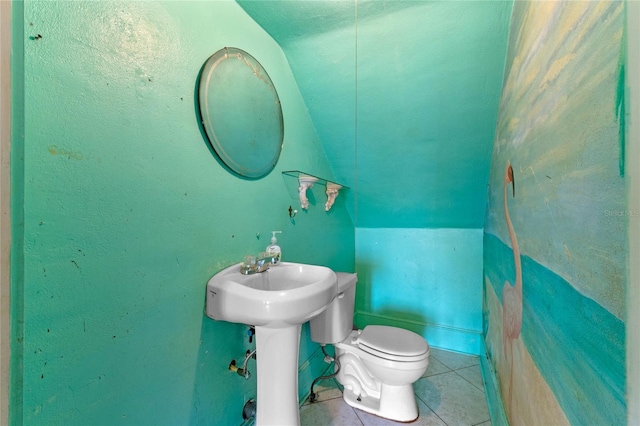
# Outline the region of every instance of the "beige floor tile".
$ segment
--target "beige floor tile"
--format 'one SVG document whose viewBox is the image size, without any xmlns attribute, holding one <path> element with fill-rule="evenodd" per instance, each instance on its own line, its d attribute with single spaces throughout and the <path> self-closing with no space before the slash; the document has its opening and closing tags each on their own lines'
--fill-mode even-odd
<svg viewBox="0 0 640 426">
<path fill-rule="evenodd" d="M 314 392 L 316 393 L 316 403 L 332 399 L 338 398 L 342 398 L 342 393 L 336 380 L 334 379 L 324 379 L 326 380 L 319 381 L 314 388 Z M 310 403 L 308 398 L 306 402 L 305 400 L 305 405 Z"/>
<path fill-rule="evenodd" d="M 474 365 L 476 366 L 467 367 L 456 370 L 457 375 L 458 374 L 475 386 L 480 390 L 484 392 L 484 388 L 481 370 L 479 365 Z"/>
<path fill-rule="evenodd" d="M 411 426 L 451 426 L 456 425 L 491 426 L 484 390 L 478 357 L 432 348 L 429 366 L 424 376 L 414 384 L 420 416 Z M 311 404 L 307 401 L 301 408 L 301 426 L 384 426 L 403 425 L 404 423 L 389 421 L 351 407 L 342 399 L 341 386 L 333 379 L 327 379 L 318 383 L 314 389 L 318 395 L 316 403 Z"/>
<path fill-rule="evenodd" d="M 417 399 L 419 411 L 419 418 L 414 422 L 410 423 L 411 426 L 447 426 L 431 409 L 424 404 L 421 400 Z M 355 411 L 357 415 L 362 422 L 364 426 L 384 426 L 407 425 L 407 423 L 397 422 L 381 418 L 357 409 Z"/>
<path fill-rule="evenodd" d="M 447 351 L 435 348 L 431 348 L 431 354 L 430 352 L 431 359 L 435 358 L 436 359 L 451 369 L 455 370 L 479 364 L 478 357 L 473 355 L 468 355 L 455 352 Z"/>
<path fill-rule="evenodd" d="M 300 410 L 300 416 L 301 426 L 363 426 L 361 422 L 353 409 L 341 399 L 333 399 L 322 402 L 307 405 L 303 405 Z"/>
<path fill-rule="evenodd" d="M 428 367 L 426 371 L 422 376 L 425 377 L 446 372 L 452 371 L 451 369 L 434 357 L 430 355 L 429 363 Z"/>
<path fill-rule="evenodd" d="M 417 396 L 448 425 L 475 425 L 490 420 L 485 394 L 473 385 L 454 372 L 450 372 L 419 379 L 414 385 Z"/>
</svg>

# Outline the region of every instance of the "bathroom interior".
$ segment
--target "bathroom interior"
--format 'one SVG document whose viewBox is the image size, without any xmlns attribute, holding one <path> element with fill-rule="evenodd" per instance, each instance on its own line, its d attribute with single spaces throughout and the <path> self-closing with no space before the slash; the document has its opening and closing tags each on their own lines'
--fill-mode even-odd
<svg viewBox="0 0 640 426">
<path fill-rule="evenodd" d="M 276 229 L 283 261 L 326 266 L 335 271 L 358 273 L 354 325 L 391 325 L 421 334 L 432 348 L 478 356 L 494 424 L 640 424 L 640 194 L 639 103 L 640 3 L 632 1 L 442 1 L 330 0 L 108 1 L 92 2 L 27 0 L 0 3 L 2 54 L 2 155 L 1 417 L 2 425 L 241 425 L 244 404 L 256 395 L 256 377 L 247 380 L 229 371 L 229 362 L 254 347 L 245 325 L 209 319 L 204 313 L 206 281 L 223 269 L 265 249 Z M 199 74 L 208 58 L 225 47 L 241 48 L 257 59 L 272 80 L 281 104 L 284 129 L 282 149 L 274 169 L 257 179 L 230 171 L 211 146 L 201 122 L 198 95 Z M 322 351 L 305 323 L 300 339 L 298 377 L 300 403 L 307 397 L 312 380 L 328 371 Z M 301 208 L 297 180 L 289 171 L 300 171 L 343 186 L 328 212 L 324 185 L 317 184 L 307 190 L 309 208 Z M 520 284 L 521 325 L 510 335 L 505 318 L 516 282 Z M 507 165 L 514 171 L 507 187 Z"/>
</svg>

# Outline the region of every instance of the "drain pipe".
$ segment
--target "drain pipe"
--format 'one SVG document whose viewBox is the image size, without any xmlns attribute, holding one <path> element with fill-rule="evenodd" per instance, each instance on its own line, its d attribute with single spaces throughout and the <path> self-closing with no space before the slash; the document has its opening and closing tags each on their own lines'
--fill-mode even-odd
<svg viewBox="0 0 640 426">
<path fill-rule="evenodd" d="M 257 403 L 254 399 L 250 399 L 244 404 L 243 409 L 243 411 L 242 416 L 245 421 L 251 419 L 251 418 L 255 418 L 256 414 Z"/>
<path fill-rule="evenodd" d="M 327 354 L 325 350 L 325 344 L 321 344 L 321 350 L 325 356 L 324 360 L 329 363 L 334 362 L 336 367 L 334 373 L 330 375 L 322 376 L 318 377 L 312 382 L 310 391 L 310 395 L 309 399 L 311 403 L 316 402 L 317 395 L 314 391 L 314 387 L 318 381 L 335 377 L 339 372 L 341 367 L 339 362 L 337 358 L 332 357 Z"/>
</svg>

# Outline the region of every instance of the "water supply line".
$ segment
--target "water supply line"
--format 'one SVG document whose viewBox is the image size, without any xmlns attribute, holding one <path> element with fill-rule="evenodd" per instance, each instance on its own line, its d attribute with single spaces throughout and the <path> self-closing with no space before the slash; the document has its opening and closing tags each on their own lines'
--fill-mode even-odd
<svg viewBox="0 0 640 426">
<path fill-rule="evenodd" d="M 256 359 L 256 348 L 252 351 L 247 350 L 242 367 L 239 368 L 237 367 L 235 359 L 230 362 L 229 366 L 229 370 L 235 372 L 239 375 L 242 376 L 247 380 L 251 377 L 250 371 L 247 368 L 248 360 L 252 358 Z"/>
<path fill-rule="evenodd" d="M 335 377 L 339 373 L 340 369 L 340 364 L 337 358 L 328 355 L 325 350 L 325 344 L 321 344 L 321 350 L 325 356 L 324 360 L 327 362 L 335 362 L 335 370 L 333 374 L 324 376 L 317 377 L 311 384 L 309 401 L 312 403 L 316 401 L 317 395 L 314 391 L 314 387 L 318 381 L 327 379 Z"/>
</svg>

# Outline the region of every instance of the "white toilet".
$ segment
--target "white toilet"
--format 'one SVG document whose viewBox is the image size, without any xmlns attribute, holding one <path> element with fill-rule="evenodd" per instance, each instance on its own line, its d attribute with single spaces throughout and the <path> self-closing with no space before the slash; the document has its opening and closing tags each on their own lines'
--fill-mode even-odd
<svg viewBox="0 0 640 426">
<path fill-rule="evenodd" d="M 336 378 L 344 387 L 343 398 L 351 406 L 387 419 L 402 422 L 411 422 L 418 417 L 418 410 L 412 384 L 422 376 L 428 367 L 429 359 L 429 346 L 423 337 L 410 331 L 394 327 L 375 325 L 366 326 L 363 330 L 352 330 L 355 299 L 356 274 L 336 273 L 338 281 L 338 295 L 324 312 L 311 320 L 311 339 L 316 342 L 335 345 L 335 356 L 340 366 Z"/>
</svg>

